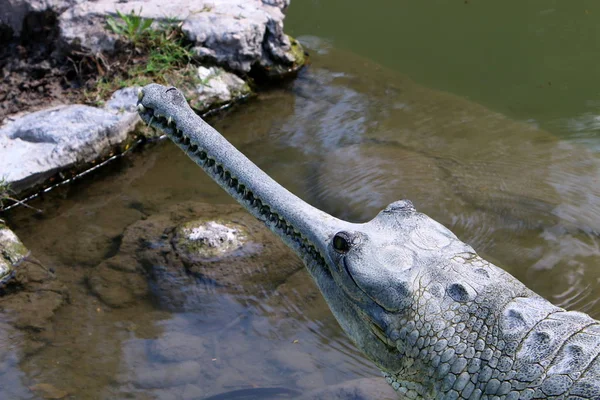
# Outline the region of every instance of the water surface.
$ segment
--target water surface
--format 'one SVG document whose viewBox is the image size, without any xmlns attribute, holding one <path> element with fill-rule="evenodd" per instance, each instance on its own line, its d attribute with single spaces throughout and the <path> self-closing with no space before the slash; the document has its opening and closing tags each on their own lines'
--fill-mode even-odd
<svg viewBox="0 0 600 400">
<path fill-rule="evenodd" d="M 586 67 L 586 42 L 570 63 L 538 62 L 544 53 L 557 57 L 554 50 L 521 51 L 521 57 L 502 55 L 517 43 L 526 48 L 537 32 L 550 43 L 558 35 L 565 35 L 564 59 L 596 28 L 586 21 L 576 33 L 564 27 L 600 12 L 593 4 L 579 12 L 585 1 L 572 1 L 567 13 L 562 2 L 552 2 L 557 9 L 544 13 L 539 2 L 504 2 L 504 7 L 471 0 L 464 2 L 434 2 L 428 7 L 406 2 L 375 4 L 359 12 L 357 2 L 297 2 L 290 9 L 289 27 L 300 36 L 312 54 L 312 64 L 295 81 L 270 91 L 210 122 L 272 177 L 312 204 L 339 217 L 354 221 L 367 221 L 390 202 L 403 198 L 411 199 L 417 208 L 443 223 L 486 258 L 504 268 L 556 304 L 600 318 L 600 184 L 600 156 L 597 151 L 591 104 L 599 93 L 571 78 L 569 88 L 554 98 L 554 88 L 535 86 L 548 80 L 547 71 L 569 71 Z M 14 399 L 36 398 L 29 388 L 38 383 L 50 383 L 76 398 L 199 399 L 222 393 L 255 393 L 254 398 L 283 398 L 289 390 L 303 392 L 358 378 L 380 376 L 376 368 L 354 349 L 337 324 L 298 260 L 284 282 L 237 282 L 243 291 L 224 291 L 204 282 L 182 284 L 178 289 L 194 306 L 175 309 L 164 307 L 156 297 L 143 298 L 124 308 L 110 308 L 90 293 L 87 278 L 92 270 L 121 251 L 123 232 L 135 223 L 192 203 L 231 204 L 232 200 L 170 142 L 165 141 L 130 155 L 90 177 L 51 193 L 31 204 L 45 211 L 39 216 L 27 210 L 15 210 L 6 218 L 32 252 L 68 286 L 72 298 L 56 315 L 51 328 L 42 335 L 45 345 L 35 353 L 27 350 L 20 331 L 2 340 L 13 356 L 0 367 L 0 387 Z M 197 343 L 197 353 L 185 361 L 166 360 L 156 356 L 156 347 L 172 339 Z M 473 46 L 501 46 L 497 56 L 506 64 L 488 72 L 491 54 L 473 50 Z M 388 28 L 401 47 L 391 49 L 378 41 Z M 459 74 L 461 62 L 470 63 L 483 62 L 479 70 Z M 506 70 L 508 64 L 533 72 L 526 77 Z M 487 33 L 471 42 L 463 40 L 470 31 Z M 593 80 L 596 68 L 585 70 Z M 508 84 L 517 75 L 522 80 Z M 511 110 L 510 103 L 522 105 Z"/>
</svg>

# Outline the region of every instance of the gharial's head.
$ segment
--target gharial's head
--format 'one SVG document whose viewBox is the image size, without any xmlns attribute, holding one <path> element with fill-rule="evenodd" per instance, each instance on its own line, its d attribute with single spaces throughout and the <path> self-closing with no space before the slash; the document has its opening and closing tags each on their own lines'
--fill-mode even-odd
<svg viewBox="0 0 600 400">
<path fill-rule="evenodd" d="M 316 244 L 324 264 L 320 268 L 313 264 L 309 269 L 338 320 L 354 342 L 382 368 L 392 372 L 398 368 L 399 358 L 397 344 L 404 336 L 401 328 L 424 311 L 434 314 L 444 309 L 448 300 L 472 300 L 475 294 L 473 288 L 460 279 L 461 271 L 457 271 L 455 259 L 474 256 L 474 250 L 460 240 L 447 228 L 422 213 L 417 212 L 410 201 L 402 200 L 390 204 L 371 221 L 361 224 L 353 224 L 337 220 L 328 225 L 328 233 L 319 235 L 323 240 Z"/>
<path fill-rule="evenodd" d="M 472 248 L 460 241 L 449 230 L 425 215 L 417 212 L 409 201 L 399 201 L 391 204 L 369 222 L 361 224 L 350 223 L 336 218 L 306 203 L 279 185 L 243 155 L 192 111 L 179 91 L 158 85 L 150 85 L 141 90 L 138 109 L 143 120 L 162 130 L 232 196 L 285 241 L 303 260 L 336 317 L 346 332 L 363 351 L 383 369 L 393 370 L 397 367 L 398 357 L 394 345 L 402 330 L 401 322 L 421 301 L 430 312 L 443 309 L 443 302 L 450 300 L 463 301 L 472 300 L 473 290 L 461 277 L 462 272 L 456 269 L 455 258 L 474 254 Z"/>
</svg>

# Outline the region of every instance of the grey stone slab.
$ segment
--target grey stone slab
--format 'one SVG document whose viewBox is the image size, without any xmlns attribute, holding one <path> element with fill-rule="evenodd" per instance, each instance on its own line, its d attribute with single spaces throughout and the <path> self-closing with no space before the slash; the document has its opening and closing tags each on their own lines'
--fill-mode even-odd
<svg viewBox="0 0 600 400">
<path fill-rule="evenodd" d="M 7 124 L 0 130 L 0 176 L 7 180 L 16 191 L 39 184 L 63 169 L 92 162 L 109 153 L 114 147 L 123 142 L 140 120 L 134 113 L 118 113 L 83 105 L 76 105 L 59 106 L 31 113 Z"/>
</svg>

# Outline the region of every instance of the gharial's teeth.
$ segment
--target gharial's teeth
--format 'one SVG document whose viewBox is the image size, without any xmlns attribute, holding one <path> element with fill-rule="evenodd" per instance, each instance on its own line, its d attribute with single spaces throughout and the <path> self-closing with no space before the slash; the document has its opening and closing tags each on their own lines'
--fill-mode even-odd
<svg viewBox="0 0 600 400">
<path fill-rule="evenodd" d="M 167 126 L 170 126 L 173 120 L 171 116 L 169 116 L 167 120 Z"/>
<path fill-rule="evenodd" d="M 163 114 L 162 116 L 156 109 L 154 112 L 154 116 L 157 118 L 163 118 Z"/>
<path fill-rule="evenodd" d="M 137 106 L 137 110 L 141 113 L 143 113 L 147 110 L 146 109 L 142 104 L 138 104 Z"/>
<path fill-rule="evenodd" d="M 144 95 L 142 88 L 139 88 L 138 90 L 137 97 L 138 95 L 138 100 L 142 101 L 141 100 L 143 99 Z"/>
</svg>

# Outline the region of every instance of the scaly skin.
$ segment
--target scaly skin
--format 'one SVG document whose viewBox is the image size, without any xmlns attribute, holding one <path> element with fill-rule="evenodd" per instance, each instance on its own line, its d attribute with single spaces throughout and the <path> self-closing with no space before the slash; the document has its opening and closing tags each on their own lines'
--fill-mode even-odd
<svg viewBox="0 0 600 400">
<path fill-rule="evenodd" d="M 162 130 L 221 186 L 292 248 L 304 262 L 342 328 L 361 350 L 383 370 L 389 383 L 406 398 L 431 399 L 600 399 L 600 323 L 583 313 L 566 311 L 553 305 L 530 290 L 505 271 L 480 258 L 471 247 L 461 241 L 448 229 L 425 215 L 417 212 L 409 201 L 394 202 L 368 223 L 356 224 L 337 219 L 309 205 L 279 185 L 244 156 L 192 111 L 178 90 L 150 84 L 141 91 L 138 109 L 144 121 Z"/>
</svg>

